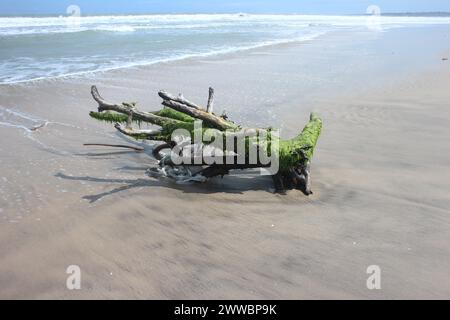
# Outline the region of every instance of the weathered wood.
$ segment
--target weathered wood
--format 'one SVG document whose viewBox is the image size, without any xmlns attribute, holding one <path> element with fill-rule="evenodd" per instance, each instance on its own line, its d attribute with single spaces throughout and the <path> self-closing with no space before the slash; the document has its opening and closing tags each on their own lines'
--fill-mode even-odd
<svg viewBox="0 0 450 320">
<path fill-rule="evenodd" d="M 109 111 L 113 111 L 124 114 L 129 115 L 131 110 L 130 106 L 121 105 L 110 103 L 103 99 L 97 90 L 96 86 L 91 86 L 91 93 L 94 99 L 98 104 L 98 112 Z M 144 112 L 136 109 L 133 110 L 133 116 L 135 119 L 147 122 L 161 126 L 164 126 L 169 121 L 176 121 L 178 120 L 169 119 L 162 117 L 156 115 L 148 112 Z"/>
<path fill-rule="evenodd" d="M 169 143 L 164 143 L 159 145 L 155 147 L 152 151 L 153 156 L 158 160 L 161 160 L 163 156 L 159 152 L 165 149 L 170 149 L 174 147 L 175 145 L 175 143 L 171 142 Z"/>
<path fill-rule="evenodd" d="M 126 135 L 137 139 L 148 140 L 159 140 L 159 136 L 162 134 L 162 130 L 135 130 L 131 128 L 125 127 L 118 123 L 117 122 L 114 126 L 118 131 Z"/>
<path fill-rule="evenodd" d="M 273 175 L 274 184 L 278 192 L 294 188 L 302 190 L 306 195 L 311 195 L 310 165 L 316 144 L 322 130 L 322 120 L 312 112 L 309 121 L 300 134 L 289 140 L 278 140 L 271 130 L 252 128 L 242 128 L 232 122 L 226 120 L 226 116 L 219 117 L 212 113 L 213 108 L 214 90 L 210 88 L 208 101 L 206 110 L 180 96 L 175 97 L 164 91 L 158 93 L 164 100 L 162 104 L 167 108 L 154 112 L 143 112 L 136 108 L 134 103 L 113 104 L 104 100 L 94 85 L 91 90 L 92 96 L 98 104 L 98 112 L 91 112 L 91 116 L 99 120 L 116 122 L 115 127 L 119 132 L 137 139 L 142 139 L 167 142 L 154 148 L 153 154 L 160 162 L 161 171 L 156 170 L 153 174 L 170 177 L 182 183 L 193 181 L 202 182 L 209 178 L 228 174 L 230 170 L 271 167 L 271 165 L 257 159 L 255 165 L 250 161 L 250 145 L 256 145 L 257 149 L 269 151 L 269 146 L 273 146 L 274 138 L 278 143 L 276 150 L 278 157 L 279 169 L 277 173 Z M 203 128 L 213 128 L 218 130 L 213 139 L 223 139 L 223 164 L 210 164 L 192 148 L 191 153 L 192 166 L 206 166 L 194 175 L 185 165 L 175 165 L 170 154 L 164 155 L 159 152 L 164 149 L 173 149 L 176 145 L 178 150 L 180 146 L 172 142 L 172 134 L 178 129 L 186 129 L 194 137 L 196 133 L 194 123 L 196 119 L 203 121 Z M 142 121 L 160 126 L 161 130 L 137 130 L 130 127 L 133 121 Z M 244 154 L 238 154 L 237 143 L 231 148 L 225 143 L 229 139 L 245 139 L 244 146 Z M 212 141 L 202 137 L 206 140 L 194 141 L 203 147 Z M 261 140 L 261 133 L 265 136 L 270 135 L 269 140 Z M 194 147 L 188 138 L 186 143 Z M 126 122 L 126 127 L 120 124 Z M 237 162 L 244 159 L 243 163 Z M 230 159 L 234 161 L 225 161 Z"/>
<path fill-rule="evenodd" d="M 127 145 L 113 144 L 95 143 L 85 143 L 82 145 L 87 146 L 97 146 L 112 147 L 125 148 L 134 150 L 138 152 L 140 152 L 144 151 L 144 148 L 140 147 L 136 147 Z"/>
<path fill-rule="evenodd" d="M 296 183 L 299 188 L 299 189 L 303 191 L 305 195 L 310 195 L 314 193 L 311 190 L 310 168 L 310 166 L 309 161 L 306 165 L 299 170 L 295 170 L 296 182 Z"/>
<path fill-rule="evenodd" d="M 131 109 L 128 116 L 126 124 L 126 127 L 130 129 L 132 128 L 133 114 L 133 110 Z"/>
<path fill-rule="evenodd" d="M 204 121 L 208 125 L 219 130 L 235 130 L 239 127 L 227 121 L 222 118 L 209 113 L 203 110 L 199 109 L 192 108 L 178 102 L 170 100 L 164 100 L 162 104 L 165 106 L 186 114 L 197 119 Z"/>
<path fill-rule="evenodd" d="M 158 95 L 164 100 L 172 101 L 180 103 L 192 108 L 201 110 L 203 109 L 204 111 L 204 108 L 184 98 L 185 97 L 181 94 L 177 97 L 176 97 L 169 93 L 163 90 L 158 92 Z"/>
<path fill-rule="evenodd" d="M 278 173 L 274 175 L 272 175 L 272 179 L 274 184 L 275 190 L 275 192 L 284 192 L 286 189 L 284 185 L 283 178 L 284 177 L 280 174 Z"/>
<path fill-rule="evenodd" d="M 207 109 L 205 110 L 209 113 L 213 113 L 214 99 L 214 90 L 211 86 L 209 89 L 209 95 L 207 105 Z"/>
</svg>

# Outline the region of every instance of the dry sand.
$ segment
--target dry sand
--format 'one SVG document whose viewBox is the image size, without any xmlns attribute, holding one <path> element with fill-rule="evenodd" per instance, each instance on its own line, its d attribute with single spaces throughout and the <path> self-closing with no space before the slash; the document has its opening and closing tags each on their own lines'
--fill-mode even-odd
<svg viewBox="0 0 450 320">
<path fill-rule="evenodd" d="M 50 298 L 77 299 L 126 298 L 259 299 L 448 298 L 450 294 L 450 188 L 449 183 L 450 89 L 450 63 L 441 59 L 449 53 L 447 28 L 396 30 L 382 34 L 336 35 L 309 43 L 265 48 L 244 53 L 200 60 L 192 60 L 70 79 L 63 79 L 0 87 L 0 103 L 3 123 L 0 127 L 0 298 Z M 307 197 L 297 190 L 281 195 L 270 193 L 271 179 L 250 174 L 238 174 L 199 185 L 181 186 L 147 177 L 144 171 L 156 162 L 145 154 L 81 146 L 86 142 L 123 142 L 110 125 L 94 122 L 87 115 L 95 106 L 89 95 L 89 85 L 97 83 L 105 98 L 115 101 L 137 100 L 153 110 L 158 108 L 157 90 L 183 91 L 186 97 L 206 97 L 208 84 L 216 88 L 218 112 L 224 105 L 232 118 L 247 125 L 278 125 L 287 137 L 301 129 L 312 109 L 324 118 L 324 128 L 313 163 L 313 196 Z M 66 267 L 77 264 L 82 270 L 82 289 L 71 291 L 66 288 Z M 382 270 L 381 290 L 367 290 L 366 267 L 377 264 Z M 11 113 L 5 107 L 52 122 L 36 132 L 27 132 L 24 128 L 7 126 L 6 122 L 30 127 L 42 122 Z"/>
</svg>

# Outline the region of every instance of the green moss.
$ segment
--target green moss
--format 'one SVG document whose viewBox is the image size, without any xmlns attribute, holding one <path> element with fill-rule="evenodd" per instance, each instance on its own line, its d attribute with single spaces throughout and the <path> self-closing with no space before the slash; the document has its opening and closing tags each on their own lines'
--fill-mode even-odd
<svg viewBox="0 0 450 320">
<path fill-rule="evenodd" d="M 298 136 L 292 139 L 279 141 L 278 150 L 274 150 L 279 153 L 280 172 L 286 172 L 290 168 L 300 165 L 304 165 L 312 159 L 315 147 L 318 139 L 321 133 L 322 125 L 322 121 L 316 114 L 312 113 L 309 122 Z M 160 117 L 154 124 L 161 126 L 162 130 L 160 135 L 151 138 L 145 134 L 134 137 L 137 139 L 149 139 L 163 141 L 170 141 L 173 132 L 178 129 L 183 129 L 189 132 L 193 141 L 196 132 L 195 130 L 202 130 L 198 134 L 205 137 L 205 130 L 212 129 L 207 126 L 203 126 L 199 129 L 195 128 L 194 118 L 182 113 L 166 107 L 156 112 L 152 113 Z M 107 110 L 106 112 L 90 112 L 90 116 L 98 120 L 113 123 L 126 123 L 129 116 Z M 258 143 L 260 148 L 266 149 L 270 157 L 272 138 L 269 127 L 267 139 L 265 142 L 258 142 L 256 137 L 246 138 L 245 149 L 249 150 L 250 143 Z M 226 149 L 226 133 L 223 137 L 223 145 Z M 132 119 L 140 125 L 141 120 Z M 234 131 L 238 131 L 240 128 L 236 126 Z M 204 141 L 205 145 L 213 141 Z"/>
<path fill-rule="evenodd" d="M 191 123 L 195 121 L 195 119 L 194 118 L 183 113 L 177 111 L 170 108 L 165 107 L 157 112 L 153 112 L 155 115 L 168 118 Z"/>
<path fill-rule="evenodd" d="M 128 118 L 128 116 L 117 112 L 112 111 L 96 112 L 92 111 L 88 114 L 93 118 L 100 121 L 104 121 L 110 123 L 126 123 Z M 139 127 L 141 126 L 142 122 L 143 121 L 138 118 L 134 117 L 132 121 L 132 122 L 137 123 Z"/>
<path fill-rule="evenodd" d="M 115 112 L 109 111 L 101 112 L 97 112 L 91 111 L 89 114 L 91 117 L 97 120 L 103 121 L 111 123 L 126 123 L 129 116 Z"/>
<path fill-rule="evenodd" d="M 284 172 L 290 168 L 301 164 L 305 165 L 306 163 L 311 161 L 317 141 L 321 133 L 322 125 L 322 121 L 316 114 L 312 113 L 309 122 L 298 136 L 289 140 L 280 140 L 279 149 L 280 171 Z"/>
</svg>

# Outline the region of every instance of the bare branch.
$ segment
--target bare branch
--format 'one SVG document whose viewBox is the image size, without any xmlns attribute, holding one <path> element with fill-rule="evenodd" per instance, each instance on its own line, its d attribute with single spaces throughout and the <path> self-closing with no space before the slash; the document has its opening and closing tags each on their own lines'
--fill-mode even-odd
<svg viewBox="0 0 450 320">
<path fill-rule="evenodd" d="M 164 100 L 162 104 L 167 107 L 169 107 L 175 110 L 186 114 L 192 117 L 202 120 L 207 124 L 212 127 L 220 130 L 235 129 L 238 127 L 220 117 L 218 117 L 203 110 L 191 108 L 187 106 L 177 102 L 168 100 Z"/>
<path fill-rule="evenodd" d="M 100 95 L 96 87 L 97 86 L 91 86 L 91 93 L 94 99 L 99 104 L 98 110 L 99 112 L 108 111 L 108 110 L 113 111 L 127 115 L 129 115 L 132 111 L 134 119 L 152 123 L 161 126 L 163 126 L 171 121 L 174 123 L 181 123 L 180 121 L 163 117 L 158 116 L 152 113 L 146 112 L 141 111 L 133 108 L 129 105 L 128 106 L 115 104 L 110 103 L 105 101 Z"/>
<path fill-rule="evenodd" d="M 106 102 L 103 98 L 99 93 L 97 88 L 94 84 L 91 88 L 91 94 L 94 99 L 99 105 L 99 112 L 106 110 L 114 110 L 115 112 L 114 108 L 119 107 L 119 105 L 113 104 Z M 100 108 L 105 108 L 104 110 L 100 110 Z"/>
<path fill-rule="evenodd" d="M 214 99 L 214 90 L 211 86 L 209 89 L 209 95 L 207 105 L 207 112 L 212 114 L 213 113 Z"/>
<path fill-rule="evenodd" d="M 182 94 L 181 94 L 177 97 L 176 97 L 169 93 L 163 90 L 158 92 L 158 95 L 164 100 L 172 101 L 180 103 L 192 108 L 196 109 L 205 110 L 202 107 L 184 98 Z"/>
<path fill-rule="evenodd" d="M 161 140 L 161 130 L 135 130 L 131 128 L 123 127 L 120 123 L 116 123 L 114 127 L 120 132 L 128 136 L 130 136 L 137 139 L 156 140 Z"/>
<path fill-rule="evenodd" d="M 84 146 L 97 146 L 112 147 L 125 148 L 134 150 L 138 152 L 140 152 L 144 151 L 144 148 L 131 146 L 126 145 L 114 144 L 93 143 L 85 143 Z"/>
</svg>

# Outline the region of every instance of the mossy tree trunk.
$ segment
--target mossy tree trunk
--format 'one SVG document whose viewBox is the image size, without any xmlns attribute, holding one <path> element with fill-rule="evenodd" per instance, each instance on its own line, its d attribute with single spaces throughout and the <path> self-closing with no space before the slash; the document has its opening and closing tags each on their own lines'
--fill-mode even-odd
<svg viewBox="0 0 450 320">
<path fill-rule="evenodd" d="M 202 130 L 212 129 L 221 132 L 224 140 L 245 138 L 246 159 L 248 155 L 248 143 L 256 143 L 261 148 L 269 148 L 269 143 L 260 144 L 256 137 L 260 131 L 268 132 L 270 141 L 271 129 L 244 128 L 228 120 L 226 115 L 218 116 L 213 113 L 213 104 L 214 90 L 210 87 L 207 107 L 204 108 L 180 96 L 176 97 L 164 91 L 158 93 L 163 100 L 163 109 L 153 112 L 147 112 L 139 110 L 134 103 L 113 104 L 104 100 L 95 86 L 91 86 L 91 93 L 94 99 L 98 104 L 98 110 L 90 112 L 90 116 L 98 120 L 112 122 L 119 132 L 136 139 L 159 141 L 164 142 L 153 149 L 153 155 L 160 160 L 161 168 L 169 166 L 169 170 L 161 170 L 167 175 L 176 178 L 182 174 L 182 178 L 197 181 L 202 181 L 215 176 L 228 174 L 230 170 L 263 167 L 269 166 L 261 163 L 249 164 L 216 164 L 208 165 L 202 162 L 196 164 L 204 167 L 194 175 L 186 167 L 182 170 L 172 163 L 167 156 L 163 156 L 160 152 L 165 149 L 173 149 L 176 145 L 173 139 L 173 132 L 178 129 L 185 129 L 193 138 L 198 130 L 195 124 L 196 119 L 202 121 Z M 283 191 L 287 189 L 298 188 L 308 195 L 312 193 L 310 183 L 310 166 L 316 144 L 322 129 L 322 120 L 316 115 L 311 113 L 310 120 L 301 132 L 294 139 L 279 140 L 277 151 L 279 155 L 279 171 L 273 175 L 276 191 Z M 154 130 L 133 129 L 132 122 L 153 124 L 161 128 Z M 228 150 L 224 152 L 237 150 Z"/>
</svg>

